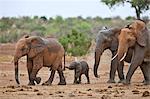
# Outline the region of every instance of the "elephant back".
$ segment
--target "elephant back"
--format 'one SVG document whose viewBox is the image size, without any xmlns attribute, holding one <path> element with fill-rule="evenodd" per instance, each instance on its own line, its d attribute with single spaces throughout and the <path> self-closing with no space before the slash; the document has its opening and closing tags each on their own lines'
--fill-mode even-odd
<svg viewBox="0 0 150 99">
<path fill-rule="evenodd" d="M 57 39 L 53 38 L 46 38 L 48 39 L 44 39 L 44 41 L 47 46 L 49 52 L 57 53 L 58 52 L 61 50 L 64 50 L 62 45 L 59 43 Z"/>
</svg>

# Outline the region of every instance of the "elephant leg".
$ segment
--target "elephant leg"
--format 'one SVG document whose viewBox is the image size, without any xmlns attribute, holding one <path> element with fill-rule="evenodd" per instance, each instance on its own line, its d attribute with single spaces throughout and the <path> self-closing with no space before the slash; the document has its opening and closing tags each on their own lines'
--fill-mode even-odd
<svg viewBox="0 0 150 99">
<path fill-rule="evenodd" d="M 78 84 L 77 77 L 74 77 L 74 84 Z"/>
<path fill-rule="evenodd" d="M 89 73 L 89 72 L 88 70 L 85 74 L 85 75 L 87 79 L 87 83 L 90 84 Z M 79 79 L 80 79 L 80 78 L 79 77 Z"/>
<path fill-rule="evenodd" d="M 122 83 L 126 84 L 130 84 L 130 82 L 131 78 L 138 66 L 140 66 L 142 64 L 144 57 L 145 54 L 143 53 L 145 52 L 144 49 L 145 48 L 143 48 L 138 45 L 135 47 L 135 50 L 133 54 L 133 57 L 132 57 L 130 66 L 128 72 L 126 76 L 126 80 Z"/>
<path fill-rule="evenodd" d="M 142 71 L 144 78 L 143 84 L 144 83 L 146 85 L 150 85 L 150 63 L 148 62 L 143 62 L 143 63 L 140 67 Z"/>
<path fill-rule="evenodd" d="M 115 79 L 114 81 L 115 77 L 115 75 L 117 68 L 118 63 L 117 59 L 115 59 L 111 61 L 110 73 L 109 77 L 110 75 L 109 81 L 108 79 L 107 83 L 115 83 Z M 113 54 L 112 58 L 114 56 Z"/>
<path fill-rule="evenodd" d="M 33 65 L 32 60 L 28 59 L 28 55 L 27 58 L 27 67 L 29 80 L 29 85 L 31 81 L 31 74 L 33 67 Z"/>
<path fill-rule="evenodd" d="M 150 85 L 150 62 L 148 62 L 146 66 L 145 66 L 147 71 L 146 74 L 146 82 L 143 84 L 148 85 Z"/>
<path fill-rule="evenodd" d="M 27 56 L 27 67 L 28 73 L 29 81 L 28 85 L 30 85 L 31 81 L 31 74 L 33 67 L 33 61 L 29 59 L 28 58 Z M 36 77 L 35 82 L 36 80 L 37 85 L 38 84 L 41 82 L 41 78 L 40 77 Z"/>
<path fill-rule="evenodd" d="M 60 78 L 60 83 L 59 81 L 58 85 L 66 85 L 66 81 L 64 76 L 63 71 L 62 69 L 59 69 L 57 70 Z"/>
<path fill-rule="evenodd" d="M 119 83 L 123 82 L 125 78 L 124 77 L 123 69 L 124 67 L 124 61 L 123 61 L 121 62 L 120 62 L 117 68 L 118 74 L 120 81 L 117 83 Z"/>
<path fill-rule="evenodd" d="M 51 73 L 49 79 L 44 83 L 41 85 L 51 85 L 53 81 L 55 73 L 55 70 L 51 70 Z"/>
<path fill-rule="evenodd" d="M 35 85 L 34 81 L 36 81 L 37 85 L 38 84 L 41 82 L 41 78 L 40 77 L 36 77 L 36 76 L 38 72 L 43 66 L 43 58 L 42 54 L 43 53 L 37 55 L 37 56 L 33 58 L 32 62 L 33 66 L 31 74 L 30 73 L 31 77 L 30 75 L 31 80 L 29 84 L 30 85 Z"/>
<path fill-rule="evenodd" d="M 78 84 L 78 79 L 80 75 L 80 73 L 75 71 L 74 80 L 74 84 Z"/>
<path fill-rule="evenodd" d="M 40 67 L 36 65 L 34 65 L 32 70 L 31 74 L 30 78 L 31 76 L 31 80 L 29 84 L 27 85 L 35 85 L 34 81 L 38 82 L 40 81 L 37 81 L 42 79 L 40 77 L 36 77 L 36 76 L 38 72 L 42 67 Z M 39 67 L 39 68 L 38 69 L 38 67 Z"/>
<path fill-rule="evenodd" d="M 129 68 L 128 72 L 126 76 L 126 80 L 122 82 L 125 84 L 130 84 L 130 81 L 132 76 L 139 65 L 139 63 L 137 62 L 135 62 L 131 64 Z"/>
<path fill-rule="evenodd" d="M 78 84 L 82 83 L 81 82 L 81 76 L 80 74 Z"/>
<path fill-rule="evenodd" d="M 142 82 L 144 83 L 145 82 L 147 77 L 145 76 L 147 75 L 146 70 L 147 72 L 145 65 L 144 67 L 145 63 L 143 63 L 140 67 L 141 70 L 143 74 L 144 78 L 144 80 Z"/>
</svg>

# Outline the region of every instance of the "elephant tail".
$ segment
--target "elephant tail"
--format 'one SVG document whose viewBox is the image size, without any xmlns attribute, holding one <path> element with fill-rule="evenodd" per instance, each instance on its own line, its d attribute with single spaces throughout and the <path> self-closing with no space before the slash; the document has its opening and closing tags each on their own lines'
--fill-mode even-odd
<svg viewBox="0 0 150 99">
<path fill-rule="evenodd" d="M 65 70 L 65 51 L 64 54 L 64 66 L 63 70 Z"/>
</svg>

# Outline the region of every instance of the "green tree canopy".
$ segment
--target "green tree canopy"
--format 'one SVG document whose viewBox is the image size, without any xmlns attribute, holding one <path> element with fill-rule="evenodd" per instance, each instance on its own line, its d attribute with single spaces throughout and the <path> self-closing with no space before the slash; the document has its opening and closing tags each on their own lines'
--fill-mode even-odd
<svg viewBox="0 0 150 99">
<path fill-rule="evenodd" d="M 132 8 L 136 9 L 135 10 L 137 19 L 140 19 L 141 14 L 146 11 L 149 10 L 150 6 L 150 0 L 101 0 L 101 2 L 105 3 L 107 5 L 111 8 L 116 5 L 118 5 L 126 3 L 130 3 Z"/>
</svg>

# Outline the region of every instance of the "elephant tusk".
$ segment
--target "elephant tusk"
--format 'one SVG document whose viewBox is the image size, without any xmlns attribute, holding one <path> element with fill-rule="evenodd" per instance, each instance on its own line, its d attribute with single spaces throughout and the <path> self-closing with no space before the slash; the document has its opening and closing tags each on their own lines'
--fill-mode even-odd
<svg viewBox="0 0 150 99">
<path fill-rule="evenodd" d="M 78 60 L 76 56 L 75 59 L 76 63 Z"/>
<path fill-rule="evenodd" d="M 123 54 L 125 55 L 119 60 L 121 61 L 125 58 L 127 53 Z"/>
<path fill-rule="evenodd" d="M 118 52 L 111 60 L 111 61 L 115 59 L 118 55 Z"/>
</svg>

